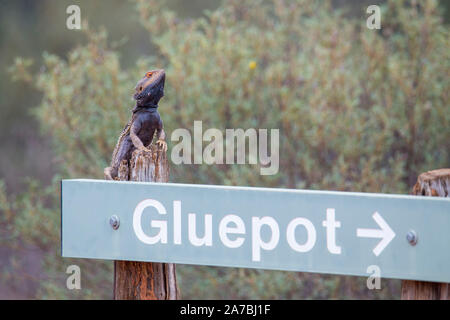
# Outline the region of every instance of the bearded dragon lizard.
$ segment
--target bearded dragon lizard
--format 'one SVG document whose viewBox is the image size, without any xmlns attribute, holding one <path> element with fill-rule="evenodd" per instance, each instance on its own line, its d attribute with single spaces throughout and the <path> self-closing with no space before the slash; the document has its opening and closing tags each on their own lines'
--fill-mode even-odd
<svg viewBox="0 0 450 320">
<path fill-rule="evenodd" d="M 164 152 L 167 151 L 167 145 L 165 141 L 165 133 L 163 129 L 163 123 L 157 110 L 159 101 L 164 95 L 165 71 L 162 69 L 147 72 L 143 78 L 139 80 L 135 88 L 135 93 L 133 97 L 136 101 L 136 105 L 132 111 L 132 117 L 121 133 L 113 153 L 110 166 L 104 169 L 105 178 L 109 180 L 116 180 L 118 175 L 119 166 L 123 160 L 129 161 L 134 150 L 149 151 L 146 146 L 150 145 L 156 131 L 157 139 L 156 144 L 163 149 Z"/>
</svg>

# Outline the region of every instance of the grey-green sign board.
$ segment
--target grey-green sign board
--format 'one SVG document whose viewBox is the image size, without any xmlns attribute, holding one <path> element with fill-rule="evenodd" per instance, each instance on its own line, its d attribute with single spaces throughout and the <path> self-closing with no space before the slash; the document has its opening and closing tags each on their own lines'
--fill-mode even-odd
<svg viewBox="0 0 450 320">
<path fill-rule="evenodd" d="M 161 262 L 201 265 L 268 269 L 361 276 L 370 276 L 371 265 L 379 268 L 381 277 L 442 282 L 450 282 L 450 198 L 440 198 L 400 195 L 222 186 L 108 181 L 100 180 L 62 180 L 62 257 Z"/>
</svg>

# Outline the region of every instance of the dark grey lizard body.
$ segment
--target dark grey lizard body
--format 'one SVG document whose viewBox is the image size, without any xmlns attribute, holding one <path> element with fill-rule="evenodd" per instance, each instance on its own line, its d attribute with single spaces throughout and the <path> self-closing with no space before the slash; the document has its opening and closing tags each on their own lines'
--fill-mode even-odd
<svg viewBox="0 0 450 320">
<path fill-rule="evenodd" d="M 166 152 L 167 148 L 165 140 L 165 134 L 163 128 L 163 123 L 157 110 L 159 100 L 164 96 L 164 90 L 165 74 L 164 70 L 154 70 L 146 73 L 145 77 L 139 81 L 136 87 L 136 92 L 134 96 L 136 100 L 136 106 L 134 107 L 131 119 L 120 135 L 112 156 L 111 165 L 104 170 L 105 178 L 113 180 L 117 177 L 120 164 L 124 160 L 129 161 L 134 149 L 147 150 L 146 146 L 150 145 L 156 132 L 157 138 L 157 142 Z"/>
</svg>

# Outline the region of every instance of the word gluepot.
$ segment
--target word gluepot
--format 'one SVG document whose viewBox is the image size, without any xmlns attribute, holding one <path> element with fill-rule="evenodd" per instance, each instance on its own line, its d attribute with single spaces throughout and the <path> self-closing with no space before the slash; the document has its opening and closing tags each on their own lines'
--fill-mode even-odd
<svg viewBox="0 0 450 320">
<path fill-rule="evenodd" d="M 213 225 L 217 229 L 218 238 L 224 246 L 232 249 L 241 247 L 247 239 L 247 227 L 243 219 L 238 214 L 227 214 L 218 221 L 215 221 L 213 214 L 204 214 L 204 229 L 201 237 L 197 233 L 197 213 L 188 213 L 187 233 L 190 244 L 197 247 L 213 245 Z M 136 207 L 133 214 L 133 227 L 135 234 L 140 241 L 150 245 L 158 243 L 167 244 L 169 240 L 167 221 L 160 218 L 168 213 L 162 203 L 154 199 L 147 199 L 140 202 Z M 261 261 L 261 250 L 274 250 L 282 239 L 279 225 L 275 218 L 270 216 L 252 216 L 250 226 L 250 236 L 252 261 Z M 303 217 L 296 217 L 290 221 L 285 230 L 281 230 L 290 248 L 296 252 L 303 253 L 310 251 L 315 246 L 317 235 L 316 229 L 311 221 Z M 333 254 L 341 254 L 341 248 L 336 243 L 336 229 L 341 227 L 341 223 L 335 219 L 335 209 L 329 207 L 326 211 L 326 219 L 321 223 L 326 230 L 326 241 L 328 251 Z M 173 200 L 173 236 L 172 240 L 174 245 L 181 245 L 183 228 L 182 223 L 182 203 L 178 200 Z M 148 214 L 152 214 L 150 226 L 157 232 L 145 232 L 142 223 L 142 217 L 146 208 L 153 208 L 154 210 L 147 210 Z M 306 241 L 300 244 L 295 236 L 298 228 L 303 228 L 302 232 L 306 232 Z M 263 237 L 263 231 L 266 227 L 269 232 L 269 237 Z M 156 210 L 158 219 L 154 219 Z"/>
</svg>

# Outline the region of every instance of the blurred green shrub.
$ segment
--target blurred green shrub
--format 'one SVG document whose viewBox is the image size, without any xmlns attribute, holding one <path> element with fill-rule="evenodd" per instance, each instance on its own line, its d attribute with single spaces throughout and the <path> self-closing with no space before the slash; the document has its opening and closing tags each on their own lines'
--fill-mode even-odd
<svg viewBox="0 0 450 320">
<path fill-rule="evenodd" d="M 44 54 L 44 68 L 35 76 L 28 72 L 29 61 L 18 59 L 12 71 L 44 93 L 41 103 L 33 109 L 45 132 L 52 136 L 59 169 L 62 177 L 102 178 L 102 170 L 108 163 L 118 135 L 130 115 L 132 86 L 144 72 L 155 67 L 165 67 L 167 74 L 166 97 L 159 103 L 167 134 L 178 127 L 193 128 L 193 120 L 202 120 L 204 128 L 280 128 L 280 170 L 276 176 L 260 176 L 257 166 L 185 166 L 172 166 L 171 180 L 177 182 L 361 191 L 368 192 L 406 193 L 420 172 L 450 165 L 450 142 L 449 81 L 450 59 L 449 28 L 444 25 L 436 1 L 388 1 L 383 8 L 381 31 L 367 30 L 364 19 L 350 19 L 332 8 L 329 2 L 240 0 L 225 1 L 220 8 L 194 20 L 182 20 L 162 6 L 162 2 L 136 0 L 137 13 L 159 51 L 138 61 L 132 70 L 121 70 L 116 51 L 108 46 L 105 32 L 87 32 L 88 44 L 74 49 L 66 60 L 50 54 Z M 390 298 L 399 296 L 399 281 L 384 280 L 382 291 L 368 292 L 364 279 L 254 270 L 178 266 L 182 297 L 187 298 Z M 111 298 L 111 263 L 98 261 L 77 261 L 86 277 L 83 290 L 78 293 L 69 292 L 64 285 L 64 266 L 70 264 L 59 257 L 59 208 L 56 202 L 59 196 L 57 178 L 51 192 L 35 197 L 31 191 L 39 189 L 32 185 L 25 198 L 7 201 L 9 207 L 3 207 L 3 225 L 9 226 L 17 238 L 42 244 L 49 253 L 45 262 L 48 278 L 39 289 L 37 297 Z"/>
</svg>

